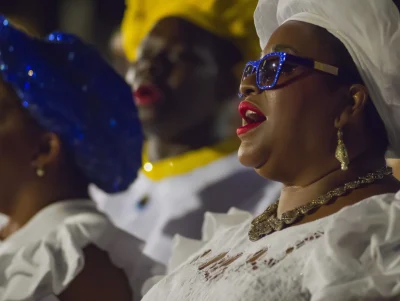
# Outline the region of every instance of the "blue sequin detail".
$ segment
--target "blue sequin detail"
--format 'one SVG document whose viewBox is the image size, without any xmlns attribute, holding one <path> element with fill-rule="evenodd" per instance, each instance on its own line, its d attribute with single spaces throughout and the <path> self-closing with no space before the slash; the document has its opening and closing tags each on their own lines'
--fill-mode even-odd
<svg viewBox="0 0 400 301">
<path fill-rule="evenodd" d="M 141 153 L 143 137 L 137 114 L 137 109 L 133 103 L 131 89 L 125 82 L 102 58 L 93 47 L 87 45 L 73 35 L 58 32 L 50 34 L 46 39 L 32 38 L 12 26 L 4 17 L 0 16 L 0 76 L 12 86 L 21 100 L 22 105 L 42 127 L 59 135 L 67 149 L 73 153 L 77 165 L 89 180 L 103 190 L 109 193 L 125 190 L 136 177 L 138 170 L 141 166 Z"/>
</svg>

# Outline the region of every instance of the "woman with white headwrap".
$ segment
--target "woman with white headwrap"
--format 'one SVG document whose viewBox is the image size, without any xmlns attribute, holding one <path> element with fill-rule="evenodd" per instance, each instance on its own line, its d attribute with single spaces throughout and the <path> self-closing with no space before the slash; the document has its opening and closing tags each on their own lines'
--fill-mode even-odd
<svg viewBox="0 0 400 301">
<path fill-rule="evenodd" d="M 245 97 L 238 109 L 243 117 L 243 126 L 237 130 L 242 142 L 238 155 L 243 165 L 252 167 L 263 177 L 279 181 L 284 184 L 280 200 L 255 219 L 245 212 L 231 210 L 228 215 L 207 214 L 201 243 L 177 237 L 170 268 L 175 270 L 160 281 L 147 294 L 143 300 L 233 300 L 400 300 L 400 194 L 396 194 L 400 187 L 385 163 L 385 151 L 394 156 L 400 155 L 400 51 L 400 15 L 397 5 L 391 0 L 260 0 L 255 13 L 255 22 L 262 50 L 262 59 L 247 63 L 239 92 Z M 188 254 L 197 248 L 194 255 Z"/>
</svg>

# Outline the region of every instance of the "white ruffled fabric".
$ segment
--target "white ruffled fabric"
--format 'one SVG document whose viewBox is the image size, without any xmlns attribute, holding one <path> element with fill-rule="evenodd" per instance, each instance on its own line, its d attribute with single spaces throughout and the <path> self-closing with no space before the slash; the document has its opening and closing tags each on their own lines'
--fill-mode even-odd
<svg viewBox="0 0 400 301">
<path fill-rule="evenodd" d="M 223 231 L 237 225 L 251 221 L 253 217 L 249 212 L 237 209 L 238 208 L 231 208 L 227 214 L 223 214 L 207 212 L 205 215 L 202 231 L 202 240 L 197 240 L 191 239 L 178 235 L 175 236 L 173 246 L 172 255 L 168 265 L 168 272 L 171 272 L 187 260 L 190 256 L 203 247 L 219 232 Z"/>
<path fill-rule="evenodd" d="M 232 207 L 227 214 L 223 214 L 207 212 L 205 215 L 202 231 L 202 239 L 200 240 L 191 239 L 180 235 L 175 235 L 172 246 L 172 254 L 167 267 L 167 275 L 173 271 L 199 250 L 203 248 L 212 238 L 218 232 L 240 224 L 246 221 L 250 221 L 253 217 L 250 213 Z M 155 276 L 148 279 L 144 284 L 142 288 L 142 294 L 143 296 L 156 284 L 161 280 L 165 278 L 165 276 Z"/>
<path fill-rule="evenodd" d="M 9 301 L 58 301 L 57 295 L 63 292 L 74 279 L 83 269 L 85 263 L 83 249 L 89 245 L 94 245 L 108 253 L 112 262 L 118 267 L 124 270 L 130 282 L 134 296 L 134 300 L 140 300 L 140 291 L 143 280 L 152 275 L 150 268 L 154 263 L 143 257 L 139 248 L 140 242 L 126 233 L 118 229 L 102 214 L 97 211 L 93 202 L 88 200 L 59 202 L 43 209 L 21 229 L 11 236 L 0 245 L 0 300 Z"/>
<path fill-rule="evenodd" d="M 400 193 L 396 197 L 397 201 L 392 202 L 390 196 L 372 202 L 368 202 L 362 206 L 355 206 L 342 211 L 332 222 L 329 226 L 319 248 L 314 249 L 304 269 L 304 288 L 310 290 L 312 297 L 311 301 L 334 300 L 344 301 L 349 300 L 382 300 L 386 298 L 400 296 Z"/>
<path fill-rule="evenodd" d="M 400 300 L 400 193 L 375 196 L 343 209 L 337 213 L 322 219 L 276 232 L 256 242 L 249 242 L 247 235 L 252 217 L 246 212 L 231 210 L 228 215 L 214 214 L 207 214 L 204 227 L 203 240 L 197 242 L 180 237 L 176 238 L 168 276 L 153 281 L 152 286 L 142 301 L 215 301 L 219 300 L 244 301 L 268 300 L 273 301 L 335 301 Z M 203 270 L 199 268 L 220 254 L 228 252 L 226 256 Z M 249 264 L 249 259 L 261 250 L 267 250 L 261 257 Z M 224 266 L 224 261 L 237 255 L 241 255 L 235 260 Z"/>
</svg>

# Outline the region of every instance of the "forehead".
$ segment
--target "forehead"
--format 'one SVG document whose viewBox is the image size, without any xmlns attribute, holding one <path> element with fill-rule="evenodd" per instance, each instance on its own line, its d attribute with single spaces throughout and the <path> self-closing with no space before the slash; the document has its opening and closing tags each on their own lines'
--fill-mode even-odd
<svg viewBox="0 0 400 301">
<path fill-rule="evenodd" d="M 150 48 L 155 47 L 157 48 L 164 47 L 198 48 L 199 47 L 212 50 L 215 37 L 211 34 L 193 23 L 177 17 L 169 17 L 159 21 L 153 28 L 143 41 L 140 47 Z"/>
<path fill-rule="evenodd" d="M 186 46 L 194 43 L 193 35 L 189 34 L 191 28 L 183 21 L 177 18 L 167 18 L 159 21 L 153 28 L 143 41 L 142 45 L 146 45 L 158 47 L 164 46 L 177 45 L 181 45 Z"/>
<path fill-rule="evenodd" d="M 311 24 L 298 21 L 288 21 L 280 26 L 271 36 L 266 47 L 262 50 L 262 55 L 276 51 L 281 51 L 295 54 L 300 56 L 307 57 L 327 63 L 333 64 L 335 62 L 334 58 L 334 54 L 330 44 L 328 42 L 327 38 L 329 34 L 326 30 Z"/>
</svg>

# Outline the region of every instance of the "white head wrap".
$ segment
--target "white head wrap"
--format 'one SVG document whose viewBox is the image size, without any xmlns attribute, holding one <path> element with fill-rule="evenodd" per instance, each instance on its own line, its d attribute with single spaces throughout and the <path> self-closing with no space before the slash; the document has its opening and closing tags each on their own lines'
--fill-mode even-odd
<svg viewBox="0 0 400 301">
<path fill-rule="evenodd" d="M 259 0 L 254 16 L 256 28 L 260 41 L 260 47 L 264 48 L 273 32 L 283 23 L 290 20 L 303 21 L 326 29 L 343 43 L 352 57 L 368 89 L 373 102 L 386 127 L 390 143 L 388 156 L 400 158 L 400 14 L 392 0 Z"/>
</svg>

